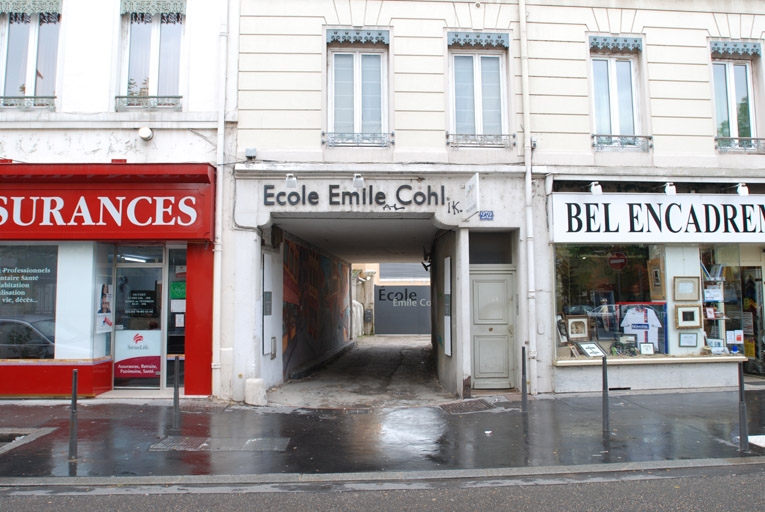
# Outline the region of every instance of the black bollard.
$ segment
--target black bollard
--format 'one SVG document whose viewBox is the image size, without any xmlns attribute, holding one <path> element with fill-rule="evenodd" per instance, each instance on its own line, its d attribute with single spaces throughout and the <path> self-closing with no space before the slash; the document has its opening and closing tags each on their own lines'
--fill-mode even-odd
<svg viewBox="0 0 765 512">
<path fill-rule="evenodd" d="M 528 403 L 527 394 L 527 381 L 526 358 L 526 347 L 522 347 L 522 412 L 527 412 Z"/>
<path fill-rule="evenodd" d="M 70 427 L 69 450 L 69 459 L 73 460 L 77 458 L 77 398 L 78 376 L 78 370 L 74 368 L 72 378 L 72 393 L 71 404 Z"/>
<path fill-rule="evenodd" d="M 748 418 L 745 397 L 745 391 L 744 378 L 743 363 L 739 362 L 738 368 L 739 374 L 739 430 L 740 452 L 749 452 L 748 429 Z"/>
<path fill-rule="evenodd" d="M 603 431 L 604 435 L 610 433 L 609 416 L 608 382 L 607 369 L 607 356 L 604 355 L 602 358 L 602 375 L 603 397 L 602 408 L 603 406 Z"/>
<path fill-rule="evenodd" d="M 174 385 L 173 408 L 173 412 L 172 427 L 170 431 L 170 435 L 176 436 L 181 434 L 179 426 L 180 422 L 179 399 L 179 380 L 180 364 L 179 357 L 177 354 L 174 359 Z"/>
</svg>

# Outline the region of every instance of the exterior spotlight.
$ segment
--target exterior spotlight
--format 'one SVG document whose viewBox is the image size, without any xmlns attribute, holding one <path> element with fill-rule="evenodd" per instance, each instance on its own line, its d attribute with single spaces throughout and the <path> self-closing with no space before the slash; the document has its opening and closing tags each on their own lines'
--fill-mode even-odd
<svg viewBox="0 0 765 512">
<path fill-rule="evenodd" d="M 736 191 L 738 195 L 746 196 L 749 195 L 749 191 L 748 186 L 744 183 L 739 183 L 736 187 Z"/>
<path fill-rule="evenodd" d="M 594 195 L 600 195 L 603 193 L 602 186 L 597 182 L 592 182 L 590 185 L 590 192 Z"/>
<path fill-rule="evenodd" d="M 138 134 L 141 139 L 145 141 L 149 141 L 153 138 L 154 134 L 153 130 L 151 128 L 144 126 L 145 127 L 140 127 L 138 130 Z"/>
<path fill-rule="evenodd" d="M 286 175 L 285 184 L 286 188 L 297 188 L 297 179 L 294 175 L 290 173 Z"/>
<path fill-rule="evenodd" d="M 361 174 L 357 173 L 355 173 L 353 177 L 353 187 L 356 188 L 360 189 L 364 187 L 364 179 Z"/>
<path fill-rule="evenodd" d="M 667 195 L 676 195 L 677 191 L 675 185 L 671 182 L 666 182 L 664 186 L 664 193 Z"/>
</svg>

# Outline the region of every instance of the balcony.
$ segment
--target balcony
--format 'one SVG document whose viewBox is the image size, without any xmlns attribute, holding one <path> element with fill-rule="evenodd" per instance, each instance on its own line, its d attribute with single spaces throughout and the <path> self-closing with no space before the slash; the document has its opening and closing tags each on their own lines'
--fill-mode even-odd
<svg viewBox="0 0 765 512">
<path fill-rule="evenodd" d="M 322 132 L 322 144 L 326 144 L 327 147 L 387 147 L 394 144 L 394 133 L 350 133 L 328 132 Z"/>
<path fill-rule="evenodd" d="M 0 96 L 0 108 L 18 109 L 23 110 L 42 109 L 55 110 L 55 96 Z"/>
<path fill-rule="evenodd" d="M 765 138 L 735 137 L 715 137 L 716 150 L 721 153 L 736 153 L 759 154 L 765 154 Z"/>
<path fill-rule="evenodd" d="M 158 110 L 181 111 L 182 105 L 182 96 L 147 96 L 132 95 L 128 96 L 115 96 L 115 107 L 117 112 L 133 111 L 140 110 Z"/>
<path fill-rule="evenodd" d="M 487 134 L 483 135 L 473 134 L 457 134 L 446 132 L 446 144 L 451 147 L 456 149 L 462 147 L 500 148 L 506 149 L 515 146 L 516 134 L 499 134 L 493 135 Z"/>
<path fill-rule="evenodd" d="M 626 151 L 631 150 L 644 152 L 648 152 L 653 146 L 653 136 L 622 135 L 600 134 L 592 134 L 592 145 L 596 151 L 605 151 L 612 150 L 619 151 L 624 150 Z"/>
</svg>

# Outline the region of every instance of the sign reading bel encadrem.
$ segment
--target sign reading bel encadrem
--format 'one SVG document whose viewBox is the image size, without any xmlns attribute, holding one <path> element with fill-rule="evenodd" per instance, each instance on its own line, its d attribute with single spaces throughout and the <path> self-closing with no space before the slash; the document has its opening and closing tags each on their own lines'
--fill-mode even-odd
<svg viewBox="0 0 765 512">
<path fill-rule="evenodd" d="M 430 334 L 431 330 L 430 309 L 430 286 L 375 286 L 375 334 Z"/>
<path fill-rule="evenodd" d="M 765 196 L 707 195 L 694 194 L 669 196 L 656 194 L 604 194 L 600 195 L 584 194 L 558 193 L 552 195 L 553 243 L 585 243 L 595 242 L 618 243 L 689 243 L 718 242 L 741 243 L 761 241 L 765 228 Z"/>
</svg>

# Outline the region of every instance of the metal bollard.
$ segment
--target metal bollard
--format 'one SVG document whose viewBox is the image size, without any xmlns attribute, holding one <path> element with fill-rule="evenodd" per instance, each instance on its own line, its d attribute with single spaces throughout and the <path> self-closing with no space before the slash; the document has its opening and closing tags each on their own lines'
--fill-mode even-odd
<svg viewBox="0 0 765 512">
<path fill-rule="evenodd" d="M 745 396 L 744 374 L 743 367 L 743 363 L 739 362 L 738 368 L 739 372 L 739 439 L 740 451 L 745 452 L 749 452 L 748 429 L 748 419 Z"/>
<path fill-rule="evenodd" d="M 179 426 L 180 422 L 179 399 L 179 382 L 180 362 L 179 357 L 177 354 L 174 358 L 174 384 L 173 407 L 173 412 L 172 427 L 169 434 L 175 436 L 180 435 L 180 428 Z"/>
<path fill-rule="evenodd" d="M 602 408 L 603 406 L 603 431 L 604 435 L 610 432 L 609 417 L 609 407 L 608 386 L 607 363 L 607 356 L 604 355 L 602 358 L 602 375 L 603 397 Z"/>
<path fill-rule="evenodd" d="M 77 458 L 77 399 L 78 377 L 78 370 L 74 368 L 72 378 L 72 392 L 71 405 L 70 426 L 69 449 L 69 459 L 73 460 Z"/>
<path fill-rule="evenodd" d="M 521 386 L 522 394 L 522 412 L 527 412 L 528 403 L 527 394 L 527 380 L 526 357 L 526 347 L 522 347 L 522 388 Z"/>
</svg>

